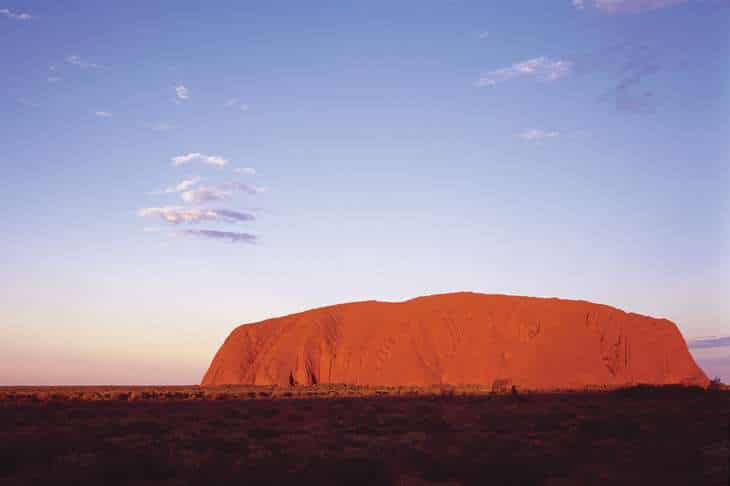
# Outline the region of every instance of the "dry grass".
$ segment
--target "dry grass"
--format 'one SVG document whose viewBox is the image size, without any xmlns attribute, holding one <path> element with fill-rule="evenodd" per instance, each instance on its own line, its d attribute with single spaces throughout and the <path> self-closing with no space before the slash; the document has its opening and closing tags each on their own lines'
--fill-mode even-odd
<svg viewBox="0 0 730 486">
<path fill-rule="evenodd" d="M 429 387 L 407 386 L 389 387 L 336 384 L 285 387 L 275 386 L 232 385 L 203 387 L 199 386 L 60 386 L 38 387 L 32 386 L 0 387 L 0 401 L 52 401 L 75 400 L 89 401 L 112 400 L 130 401 L 149 400 L 206 400 L 285 399 L 363 397 L 380 397 L 481 396 L 513 393 L 511 380 L 498 380 L 492 385 L 434 385 Z M 540 391 L 516 390 L 523 395 L 554 393 L 578 393 L 574 390 L 544 390 Z M 607 391 L 618 390 L 622 387 L 593 386 L 587 388 L 582 392 Z"/>
<path fill-rule="evenodd" d="M 730 393 L 677 387 L 642 387 L 604 392 L 521 394 L 494 394 L 480 387 L 378 388 L 323 386 L 308 388 L 225 387 L 206 389 L 195 387 L 136 387 L 0 388 L 0 485 L 53 484 L 338 484 L 709 484 L 727 485 L 728 474 L 728 421 L 730 417 Z"/>
</svg>

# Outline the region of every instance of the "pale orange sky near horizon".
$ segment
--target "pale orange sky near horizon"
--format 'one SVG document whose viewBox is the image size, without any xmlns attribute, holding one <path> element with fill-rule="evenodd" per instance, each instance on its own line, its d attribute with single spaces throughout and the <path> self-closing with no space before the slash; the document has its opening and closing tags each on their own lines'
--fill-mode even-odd
<svg viewBox="0 0 730 486">
<path fill-rule="evenodd" d="M 0 385 L 189 385 L 198 383 L 224 339 L 240 322 L 226 325 L 222 316 L 217 324 L 198 329 L 184 328 L 177 333 L 174 340 L 176 346 L 160 345 L 171 338 L 167 334 L 167 326 L 119 326 L 114 333 L 102 329 L 95 333 L 81 327 L 61 326 L 38 335 L 28 328 L 7 336 L 4 345 L 0 342 Z M 719 376 L 725 383 L 730 382 L 730 346 L 689 350 L 710 379 Z M 245 322 L 252 322 L 285 314 L 264 315 Z M 13 342 L 24 343 L 24 346 L 12 346 Z M 84 340 L 76 339 L 83 334 Z M 685 340 L 690 340 L 683 331 Z"/>
</svg>

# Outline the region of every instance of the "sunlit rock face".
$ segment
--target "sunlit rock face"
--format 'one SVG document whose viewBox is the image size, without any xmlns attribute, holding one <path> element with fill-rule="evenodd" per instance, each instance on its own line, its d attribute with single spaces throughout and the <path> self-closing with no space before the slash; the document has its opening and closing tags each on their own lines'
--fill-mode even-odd
<svg viewBox="0 0 730 486">
<path fill-rule="evenodd" d="M 468 293 L 454 293 L 423 297 L 397 303 L 370 301 L 336 305 L 237 327 L 219 349 L 202 381 L 203 385 L 244 384 L 289 386 L 334 383 L 384 386 L 450 384 L 477 384 L 502 387 L 514 385 L 523 389 L 576 389 L 588 386 L 612 386 L 628 384 L 681 384 L 706 386 L 709 380 L 694 361 L 676 325 L 670 321 L 625 312 L 608 306 L 582 301 Z"/>
</svg>

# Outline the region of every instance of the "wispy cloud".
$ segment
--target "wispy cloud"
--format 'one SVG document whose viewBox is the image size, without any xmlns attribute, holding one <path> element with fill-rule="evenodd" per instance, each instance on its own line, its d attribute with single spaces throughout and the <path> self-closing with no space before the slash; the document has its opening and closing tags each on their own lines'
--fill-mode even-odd
<svg viewBox="0 0 730 486">
<path fill-rule="evenodd" d="M 252 195 L 260 194 L 269 191 L 268 187 L 251 186 L 237 182 L 227 182 L 215 187 L 201 187 L 179 193 L 184 202 L 193 203 L 203 203 L 215 201 L 222 201 L 231 198 L 235 192 L 240 192 Z"/>
<path fill-rule="evenodd" d="M 153 122 L 155 123 L 151 123 L 144 125 L 148 128 L 154 131 L 167 131 L 171 130 L 175 128 L 172 124 L 165 122 Z"/>
<path fill-rule="evenodd" d="M 264 186 L 253 186 L 237 182 L 230 182 L 221 185 L 221 189 L 234 192 L 242 192 L 253 195 L 268 192 L 269 188 Z"/>
<path fill-rule="evenodd" d="M 206 164 L 215 165 L 221 167 L 227 164 L 228 160 L 222 157 L 213 155 L 208 155 L 200 153 L 189 153 L 177 156 L 176 156 L 171 159 L 174 166 L 179 166 L 187 163 L 192 161 L 199 160 Z"/>
<path fill-rule="evenodd" d="M 188 209 L 176 206 L 166 206 L 164 207 L 149 207 L 138 210 L 138 215 L 143 217 L 148 216 L 158 216 L 167 222 L 172 224 L 189 223 L 195 223 L 210 220 L 216 220 L 216 215 L 212 210 Z"/>
<path fill-rule="evenodd" d="M 201 187 L 199 188 L 181 192 L 181 197 L 185 202 L 192 203 L 201 203 L 217 201 L 228 199 L 233 195 L 230 191 L 225 191 L 207 187 Z"/>
<path fill-rule="evenodd" d="M 235 173 L 247 175 L 255 175 L 257 172 L 255 168 L 249 167 L 243 167 L 241 168 L 235 168 L 234 171 Z"/>
<path fill-rule="evenodd" d="M 594 0 L 594 4 L 595 8 L 604 13 L 611 14 L 630 12 L 638 12 L 659 9 L 681 4 L 688 2 L 690 0 Z"/>
<path fill-rule="evenodd" d="M 189 89 L 182 84 L 180 84 L 175 87 L 175 91 L 177 99 L 180 100 L 188 100 L 189 98 Z"/>
<path fill-rule="evenodd" d="M 250 185 L 231 180 L 232 172 L 222 171 L 212 178 L 219 181 L 204 185 L 200 184 L 204 179 L 196 175 L 185 178 L 165 189 L 154 191 L 148 194 L 177 194 L 185 204 L 176 205 L 163 205 L 156 207 L 146 207 L 136 210 L 139 217 L 153 217 L 175 226 L 193 224 L 215 223 L 219 225 L 236 225 L 255 220 L 254 209 L 240 210 L 207 208 L 208 203 L 230 199 L 239 192 L 253 195 L 268 191 L 267 187 Z M 224 231 L 216 229 L 171 229 L 167 233 L 171 236 L 195 236 L 208 239 L 226 240 L 236 243 L 240 242 L 253 243 L 257 241 L 257 235 L 235 231 Z M 195 152 L 175 156 L 171 159 L 173 166 L 183 165 L 193 161 L 199 161 L 206 164 L 222 166 L 229 162 L 222 157 Z M 256 174 L 255 168 L 248 167 L 233 168 L 235 174 Z M 151 231 L 162 234 L 166 232 L 156 230 Z"/>
<path fill-rule="evenodd" d="M 184 208 L 176 206 L 166 206 L 162 207 L 155 207 L 143 208 L 138 211 L 138 216 L 157 216 L 167 222 L 172 224 L 189 223 L 198 223 L 206 221 L 220 221 L 230 223 L 240 223 L 254 220 L 255 216 L 249 213 L 226 209 L 212 209 L 190 208 Z"/>
<path fill-rule="evenodd" d="M 622 81 L 616 88 L 609 91 L 602 99 L 613 99 L 617 110 L 622 111 L 639 114 L 646 113 L 653 113 L 655 110 L 654 96 L 652 90 L 647 90 L 637 93 L 632 90 L 632 86 L 639 83 L 633 81 L 629 83 Z"/>
<path fill-rule="evenodd" d="M 572 0 L 572 3 L 575 8 L 579 9 L 583 9 L 584 7 L 584 0 Z"/>
<path fill-rule="evenodd" d="M 255 243 L 257 239 L 255 235 L 247 233 L 212 230 L 185 230 L 184 234 L 192 236 L 204 237 L 205 238 L 223 240 L 228 240 L 233 243 Z"/>
<path fill-rule="evenodd" d="M 8 9 L 0 9 L 0 15 L 10 19 L 17 20 L 25 21 L 30 20 L 34 17 L 29 14 L 25 13 L 14 12 Z"/>
<path fill-rule="evenodd" d="M 216 212 L 218 214 L 225 220 L 228 222 L 244 222 L 251 221 L 255 219 L 254 215 L 250 213 L 226 209 L 217 209 Z"/>
<path fill-rule="evenodd" d="M 190 178 L 185 179 L 173 186 L 169 186 L 163 190 L 159 189 L 151 191 L 146 194 L 150 195 L 154 195 L 175 193 L 179 193 L 188 190 L 203 179 L 198 176 L 194 176 Z"/>
<path fill-rule="evenodd" d="M 176 192 L 183 192 L 188 190 L 202 180 L 199 176 L 195 176 L 189 179 L 185 179 L 176 185 L 165 190 L 165 192 L 171 193 Z"/>
<path fill-rule="evenodd" d="M 572 61 L 562 60 L 554 60 L 543 56 L 516 63 L 511 66 L 494 70 L 487 73 L 481 76 L 477 83 L 479 87 L 488 86 L 493 86 L 503 82 L 525 77 L 533 77 L 547 81 L 555 81 L 568 75 L 572 71 L 573 65 Z"/>
<path fill-rule="evenodd" d="M 525 140 L 533 141 L 559 137 L 560 133 L 556 131 L 549 131 L 538 129 L 531 129 L 523 131 L 519 135 L 519 137 Z"/>
<path fill-rule="evenodd" d="M 62 78 L 57 76 L 50 76 L 47 78 L 48 82 L 58 82 L 62 80 Z"/>
<path fill-rule="evenodd" d="M 100 67 L 96 64 L 82 60 L 78 55 L 73 55 L 65 58 L 65 63 L 72 65 L 77 66 L 83 69 L 96 68 Z"/>
<path fill-rule="evenodd" d="M 481 40 L 487 39 L 489 37 L 489 33 L 488 31 L 484 31 L 478 34 L 478 38 Z"/>
<path fill-rule="evenodd" d="M 21 105 L 30 107 L 37 108 L 41 106 L 40 104 L 34 101 L 29 100 L 25 98 L 20 98 L 17 100 Z"/>
<path fill-rule="evenodd" d="M 96 111 L 95 114 L 95 116 L 102 118 L 108 118 L 113 116 L 112 113 L 104 111 Z"/>
<path fill-rule="evenodd" d="M 268 191 L 268 187 L 254 186 L 236 182 L 228 182 L 215 187 L 201 187 L 194 189 L 181 192 L 181 196 L 184 201 L 190 203 L 202 203 L 225 200 L 231 198 L 235 192 L 239 192 L 254 195 L 263 193 Z"/>
<path fill-rule="evenodd" d="M 576 72 L 590 74 L 596 72 L 606 73 L 616 79 L 614 86 L 607 90 L 599 97 L 600 101 L 613 103 L 617 110 L 633 113 L 651 113 L 655 111 L 656 103 L 654 93 L 647 83 L 653 75 L 674 65 L 681 66 L 681 61 L 677 59 L 671 60 L 676 56 L 670 49 L 633 42 L 624 42 L 606 47 L 596 52 L 591 52 L 578 61 Z"/>
<path fill-rule="evenodd" d="M 249 109 L 249 105 L 241 102 L 239 98 L 232 98 L 227 100 L 224 104 L 226 107 L 235 108 L 236 108 L 242 111 L 248 111 Z"/>
</svg>

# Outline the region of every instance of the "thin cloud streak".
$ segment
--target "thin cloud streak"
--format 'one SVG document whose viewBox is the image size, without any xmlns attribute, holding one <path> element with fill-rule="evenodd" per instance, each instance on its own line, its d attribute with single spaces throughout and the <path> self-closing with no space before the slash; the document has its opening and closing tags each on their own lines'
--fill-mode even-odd
<svg viewBox="0 0 730 486">
<path fill-rule="evenodd" d="M 181 193 L 181 197 L 185 202 L 192 203 L 201 203 L 217 201 L 229 199 L 232 194 L 230 191 L 222 191 L 217 189 L 205 187 L 201 187 L 196 189 L 185 191 Z"/>
<path fill-rule="evenodd" d="M 138 210 L 138 215 L 143 217 L 150 216 L 157 216 L 169 223 L 177 225 L 183 223 L 192 224 L 207 221 L 220 221 L 228 223 L 241 223 L 255 220 L 255 216 L 249 213 L 226 209 L 212 209 L 190 208 L 184 208 L 176 206 L 165 206 L 163 207 L 149 207 Z"/>
<path fill-rule="evenodd" d="M 244 222 L 256 220 L 253 214 L 244 212 L 226 209 L 216 209 L 215 212 L 221 217 L 228 222 Z"/>
<path fill-rule="evenodd" d="M 237 182 L 230 183 L 226 183 L 221 185 L 221 189 L 234 192 L 242 192 L 253 195 L 268 192 L 269 188 L 264 186 L 252 186 L 245 184 Z"/>
<path fill-rule="evenodd" d="M 519 137 L 524 140 L 533 141 L 559 137 L 560 133 L 556 131 L 547 131 L 539 129 L 529 129 L 519 134 Z"/>
<path fill-rule="evenodd" d="M 227 100 L 224 104 L 224 106 L 231 108 L 237 108 L 241 110 L 242 111 L 248 111 L 249 109 L 249 105 L 241 102 L 239 98 L 232 98 Z"/>
<path fill-rule="evenodd" d="M 33 19 L 33 16 L 27 13 L 22 13 L 14 12 L 8 9 L 0 9 L 0 15 L 4 16 L 9 19 L 16 20 L 25 21 Z"/>
<path fill-rule="evenodd" d="M 29 100 L 25 98 L 20 98 L 16 101 L 22 105 L 25 106 L 34 107 L 32 108 L 37 108 L 41 106 L 39 103 Z"/>
<path fill-rule="evenodd" d="M 716 348 L 725 347 L 730 347 L 730 336 L 725 337 L 717 337 L 709 338 L 697 339 L 688 343 L 688 347 L 692 349 Z"/>
<path fill-rule="evenodd" d="M 96 68 L 100 67 L 97 64 L 88 62 L 83 60 L 77 55 L 73 55 L 65 58 L 65 63 L 72 65 L 82 68 L 83 69 Z"/>
<path fill-rule="evenodd" d="M 234 182 L 232 183 L 225 183 L 215 187 L 201 187 L 181 192 L 181 198 L 188 203 L 203 203 L 217 201 L 226 200 L 232 197 L 234 193 L 239 192 L 254 195 L 260 194 L 268 191 L 267 187 L 252 186 L 245 184 Z"/>
<path fill-rule="evenodd" d="M 151 130 L 155 131 L 159 131 L 162 132 L 171 130 L 175 128 L 175 126 L 169 123 L 165 122 L 157 122 L 153 123 L 144 125 Z"/>
<path fill-rule="evenodd" d="M 612 14 L 632 12 L 639 12 L 660 9 L 686 3 L 690 0 L 594 0 L 594 4 L 595 8 L 604 13 L 608 14 Z"/>
<path fill-rule="evenodd" d="M 232 243 L 249 243 L 254 244 L 257 240 L 257 236 L 247 233 L 212 230 L 186 230 L 182 233 L 186 235 L 201 237 L 211 239 L 228 240 Z"/>
<path fill-rule="evenodd" d="M 235 168 L 234 171 L 235 173 L 247 175 L 256 175 L 257 172 L 255 168 L 249 167 L 244 167 L 242 168 Z"/>
<path fill-rule="evenodd" d="M 190 153 L 176 156 L 171 159 L 174 166 L 179 166 L 187 163 L 192 161 L 199 160 L 206 164 L 213 165 L 221 167 L 228 164 L 228 160 L 222 157 L 213 155 L 208 155 L 195 152 L 197 153 Z"/>
<path fill-rule="evenodd" d="M 647 87 L 647 82 L 651 80 L 652 76 L 666 69 L 671 69 L 673 65 L 681 68 L 682 62 L 676 59 L 672 60 L 676 55 L 672 51 L 655 46 L 631 42 L 622 42 L 582 56 L 578 60 L 576 64 L 576 72 L 580 74 L 606 73 L 615 78 L 615 84 L 599 96 L 599 101 L 613 103 L 618 111 L 640 114 L 655 112 L 656 102 L 653 90 Z"/>
<path fill-rule="evenodd" d="M 95 114 L 97 117 L 104 118 L 109 118 L 113 116 L 112 113 L 104 111 L 96 111 Z"/>
<path fill-rule="evenodd" d="M 515 79 L 530 77 L 534 77 L 546 81 L 554 81 L 563 78 L 571 73 L 573 66 L 572 61 L 562 60 L 555 60 L 543 56 L 516 63 L 511 66 L 490 71 L 486 74 L 481 76 L 477 83 L 478 87 L 492 86 Z"/>
</svg>

